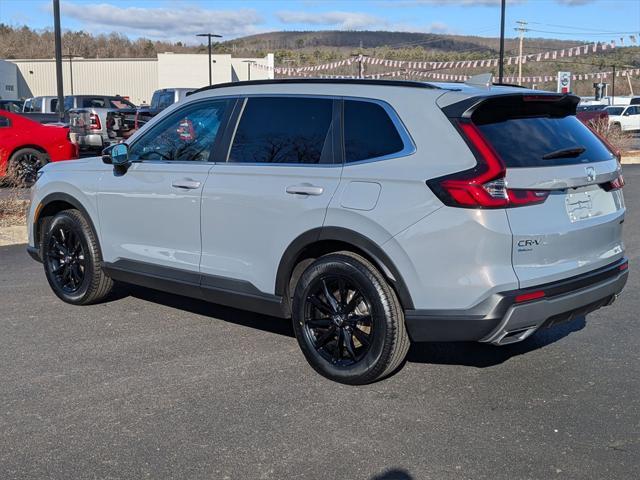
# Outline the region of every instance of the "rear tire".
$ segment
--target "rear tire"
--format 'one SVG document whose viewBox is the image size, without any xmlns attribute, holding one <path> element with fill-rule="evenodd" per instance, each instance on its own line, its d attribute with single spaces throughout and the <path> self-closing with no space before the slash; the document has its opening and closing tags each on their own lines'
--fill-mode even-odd
<svg viewBox="0 0 640 480">
<path fill-rule="evenodd" d="M 8 162 L 8 178 L 10 183 L 15 186 L 24 187 L 30 187 L 35 183 L 37 171 L 50 161 L 48 154 L 42 152 L 32 148 L 24 148 L 18 150 L 11 155 Z"/>
<path fill-rule="evenodd" d="M 44 224 L 45 230 L 42 236 L 42 256 L 46 277 L 53 291 L 59 298 L 68 303 L 78 305 L 85 305 L 99 302 L 109 295 L 113 287 L 113 281 L 101 270 L 102 258 L 95 234 L 92 228 L 82 214 L 76 210 L 64 210 L 55 215 L 52 219 Z"/>
<path fill-rule="evenodd" d="M 342 383 L 356 385 L 371 383 L 381 379 L 394 372 L 405 359 L 410 343 L 405 327 L 403 310 L 395 293 L 377 269 L 368 260 L 351 252 L 338 252 L 323 256 L 312 263 L 303 273 L 296 286 L 292 306 L 293 327 L 301 349 L 310 365 L 320 374 L 332 380 Z"/>
</svg>

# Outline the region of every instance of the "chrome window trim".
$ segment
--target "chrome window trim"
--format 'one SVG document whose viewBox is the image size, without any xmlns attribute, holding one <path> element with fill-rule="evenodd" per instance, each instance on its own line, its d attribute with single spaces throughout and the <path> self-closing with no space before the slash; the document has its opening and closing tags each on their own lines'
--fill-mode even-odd
<svg viewBox="0 0 640 480">
<path fill-rule="evenodd" d="M 353 162 L 346 162 L 346 156 L 343 160 L 345 167 L 388 160 L 410 156 L 416 153 L 417 149 L 411 136 L 401 119 L 393 107 L 387 102 L 382 100 L 365 97 L 360 97 L 344 96 L 342 101 L 356 101 L 373 103 L 382 107 L 390 118 L 403 143 L 403 148 L 397 152 L 377 157 L 374 157 Z M 342 120 L 343 118 L 343 133 L 345 124 L 343 111 Z M 343 145 L 347 140 L 343 139 Z"/>
</svg>

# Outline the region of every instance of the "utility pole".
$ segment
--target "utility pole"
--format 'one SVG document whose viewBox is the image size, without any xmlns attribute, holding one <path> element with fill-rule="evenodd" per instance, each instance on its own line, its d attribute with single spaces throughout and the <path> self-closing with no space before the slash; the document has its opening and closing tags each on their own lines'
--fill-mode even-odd
<svg viewBox="0 0 640 480">
<path fill-rule="evenodd" d="M 611 105 L 614 105 L 615 103 L 615 86 L 616 68 L 616 64 L 612 65 L 612 88 Z"/>
<path fill-rule="evenodd" d="M 54 28 L 55 51 L 56 71 L 57 94 L 58 100 L 57 108 L 60 122 L 64 122 L 64 94 L 63 89 L 62 56 L 61 24 L 60 19 L 60 4 L 59 0 L 53 0 Z"/>
<path fill-rule="evenodd" d="M 211 38 L 221 38 L 222 36 L 220 35 L 209 33 L 196 34 L 197 37 L 208 37 L 208 58 L 209 80 L 209 85 L 212 86 L 212 47 Z"/>
<path fill-rule="evenodd" d="M 630 95 L 633 96 L 634 96 L 633 89 L 629 72 L 628 70 L 626 73 L 626 75 L 628 82 L 630 91 Z"/>
<path fill-rule="evenodd" d="M 503 84 L 504 66 L 504 51 L 505 29 L 505 20 L 506 0 L 501 0 L 501 24 L 500 35 L 499 72 L 499 79 L 498 83 Z"/>
<path fill-rule="evenodd" d="M 518 71 L 519 72 L 518 77 L 518 84 L 521 85 L 522 83 L 522 71 L 523 49 L 523 44 L 524 36 L 525 32 L 530 31 L 526 27 L 528 23 L 524 20 L 520 20 L 516 22 L 518 26 L 515 30 L 519 32 L 519 63 L 518 61 L 519 66 Z"/>
</svg>

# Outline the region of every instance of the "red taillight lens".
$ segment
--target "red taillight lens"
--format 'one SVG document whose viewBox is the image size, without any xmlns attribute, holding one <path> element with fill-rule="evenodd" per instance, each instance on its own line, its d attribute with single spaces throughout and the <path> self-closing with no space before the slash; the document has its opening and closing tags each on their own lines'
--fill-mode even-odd
<svg viewBox="0 0 640 480">
<path fill-rule="evenodd" d="M 629 265 L 628 262 L 626 262 L 622 264 L 618 267 L 619 269 L 619 271 L 624 271 L 628 270 Z"/>
<path fill-rule="evenodd" d="M 504 208 L 530 205 L 544 202 L 550 192 L 541 191 L 508 189 L 505 179 L 506 169 L 498 154 L 484 137 L 476 125 L 467 121 L 458 121 L 457 126 L 460 132 L 467 142 L 474 153 L 478 162 L 477 166 L 472 169 L 426 182 L 442 202 L 449 206 L 468 208 Z"/>
<path fill-rule="evenodd" d="M 623 178 L 622 174 L 619 174 L 617 178 L 615 180 L 605 183 L 601 185 L 604 190 L 607 191 L 611 191 L 618 190 L 623 188 L 625 184 L 624 178 Z"/>
<path fill-rule="evenodd" d="M 90 117 L 89 129 L 92 130 L 100 130 L 101 128 L 101 124 L 99 116 L 95 114 L 91 113 L 89 119 Z"/>
</svg>

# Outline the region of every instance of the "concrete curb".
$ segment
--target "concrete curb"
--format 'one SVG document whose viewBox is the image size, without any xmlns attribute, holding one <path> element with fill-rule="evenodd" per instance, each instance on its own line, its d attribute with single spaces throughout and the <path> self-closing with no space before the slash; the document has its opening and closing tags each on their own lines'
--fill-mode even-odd
<svg viewBox="0 0 640 480">
<path fill-rule="evenodd" d="M 0 227 L 0 246 L 5 246 L 19 244 L 27 244 L 27 232 L 26 225 L 15 225 L 17 226 Z"/>
</svg>

